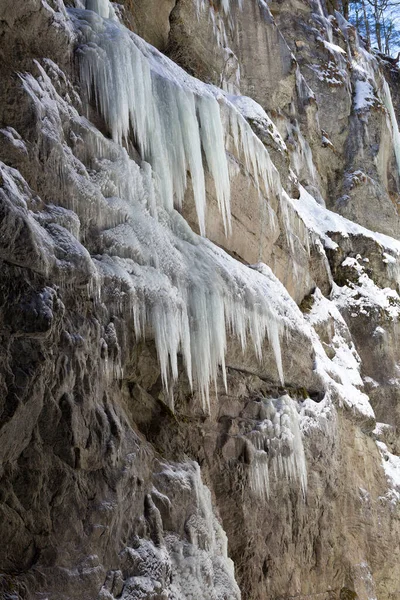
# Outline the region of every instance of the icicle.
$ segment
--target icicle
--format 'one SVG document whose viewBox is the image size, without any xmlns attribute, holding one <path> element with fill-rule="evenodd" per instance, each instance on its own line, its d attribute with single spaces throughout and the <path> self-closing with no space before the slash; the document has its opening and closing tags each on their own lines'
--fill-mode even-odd
<svg viewBox="0 0 400 600">
<path fill-rule="evenodd" d="M 110 0 L 86 0 L 85 7 L 88 10 L 95 12 L 100 16 L 107 19 L 115 17 L 115 13 L 109 1 Z"/>
<path fill-rule="evenodd" d="M 255 450 L 250 467 L 250 484 L 253 490 L 260 496 L 269 496 L 269 482 L 270 478 L 269 471 L 273 472 L 275 478 L 283 477 L 290 481 L 298 481 L 305 497 L 307 488 L 307 469 L 303 444 L 296 404 L 289 396 L 285 395 L 277 399 L 267 399 L 263 400 L 262 414 L 266 417 L 246 436 L 251 443 Z"/>
<path fill-rule="evenodd" d="M 388 84 L 386 80 L 383 80 L 383 89 L 384 103 L 388 111 L 389 115 L 392 133 L 393 139 L 393 145 L 399 174 L 400 176 L 400 134 L 397 120 L 392 100 L 390 89 Z"/>
<path fill-rule="evenodd" d="M 167 209 L 181 206 L 187 185 L 186 172 L 190 172 L 196 209 L 201 235 L 205 234 L 206 203 L 202 152 L 215 183 L 216 195 L 226 231 L 230 232 L 230 183 L 225 148 L 225 134 L 221 118 L 221 110 L 228 113 L 228 121 L 237 151 L 243 154 L 247 169 L 253 174 L 257 186 L 263 186 L 265 192 L 279 198 L 281 191 L 279 176 L 269 157 L 267 150 L 235 106 L 236 100 L 234 96 L 227 97 L 214 87 L 208 86 L 189 76 L 181 69 L 115 21 L 92 18 L 89 25 L 81 11 L 71 11 L 87 42 L 79 48 L 81 77 L 89 97 L 93 97 L 108 124 L 114 140 L 119 143 L 128 137 L 132 127 L 143 159 L 152 165 L 156 191 Z"/>
<path fill-rule="evenodd" d="M 226 157 L 224 135 L 218 103 L 213 97 L 203 96 L 198 99 L 198 108 L 200 121 L 202 145 L 204 149 L 207 161 L 208 167 L 214 179 L 218 204 L 223 220 L 225 230 L 230 233 L 230 185 L 228 167 Z"/>
<path fill-rule="evenodd" d="M 256 450 L 252 463 L 250 466 L 249 479 L 250 487 L 254 494 L 255 495 L 261 498 L 269 498 L 270 494 L 270 484 L 268 464 L 268 456 L 265 451 Z"/>
<path fill-rule="evenodd" d="M 111 132 L 114 140 L 119 143 L 128 138 L 132 126 L 143 158 L 152 165 L 159 194 L 166 208 L 181 207 L 187 185 L 186 171 L 190 171 L 195 202 L 201 234 L 205 234 L 205 190 L 202 154 L 203 149 L 209 170 L 214 178 L 217 198 L 226 231 L 230 231 L 230 187 L 219 105 L 211 93 L 203 85 L 199 94 L 196 89 L 201 85 L 155 51 L 146 47 L 142 41 L 117 22 L 92 19 L 90 26 L 83 19 L 79 24 L 87 42 L 79 50 L 81 75 L 88 97 L 93 97 Z"/>
<path fill-rule="evenodd" d="M 317 8 L 319 14 L 318 16 L 324 27 L 326 31 L 327 36 L 329 43 L 333 44 L 333 34 L 332 25 L 329 18 L 325 16 L 324 9 L 323 11 L 321 0 L 316 0 Z"/>
<path fill-rule="evenodd" d="M 302 103 L 308 102 L 311 98 L 315 99 L 315 94 L 308 85 L 304 77 L 301 72 L 300 68 L 297 64 L 296 69 L 296 90 L 299 97 Z"/>
<path fill-rule="evenodd" d="M 291 155 L 294 171 L 300 180 L 302 179 L 302 175 L 305 171 L 309 178 L 309 183 L 315 184 L 316 180 L 316 171 L 313 160 L 311 149 L 308 143 L 302 134 L 299 126 L 297 122 L 292 125 L 288 126 L 288 133 L 293 138 L 295 148 Z"/>
</svg>

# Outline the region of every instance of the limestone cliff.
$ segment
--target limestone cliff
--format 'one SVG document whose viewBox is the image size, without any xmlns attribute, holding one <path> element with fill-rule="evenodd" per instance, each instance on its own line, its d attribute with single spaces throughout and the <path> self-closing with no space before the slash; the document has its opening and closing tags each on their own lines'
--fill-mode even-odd
<svg viewBox="0 0 400 600">
<path fill-rule="evenodd" d="M 0 391 L 0 597 L 7 600 L 262 600 L 316 597 L 320 600 L 394 600 L 400 597 L 400 217 L 400 136 L 396 116 L 400 109 L 400 74 L 386 59 L 368 53 L 351 24 L 316 0 L 122 0 L 117 4 L 104 0 L 0 0 L 0 260 Z"/>
</svg>

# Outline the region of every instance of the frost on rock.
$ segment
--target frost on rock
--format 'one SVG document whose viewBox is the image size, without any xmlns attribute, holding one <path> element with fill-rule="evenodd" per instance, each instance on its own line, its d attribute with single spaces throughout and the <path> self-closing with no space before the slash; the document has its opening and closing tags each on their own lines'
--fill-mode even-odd
<svg viewBox="0 0 400 600">
<path fill-rule="evenodd" d="M 348 281 L 348 284 L 342 287 L 334 286 L 332 293 L 332 298 L 339 307 L 348 308 L 350 312 L 357 314 L 363 314 L 369 317 L 375 311 L 379 311 L 379 314 L 384 315 L 388 321 L 398 320 L 400 313 L 400 297 L 396 291 L 390 288 L 382 288 L 378 287 L 365 271 L 364 267 L 360 262 L 360 257 L 353 258 L 349 257 L 344 260 L 341 266 L 353 269 L 357 280 L 356 282 Z"/>
<path fill-rule="evenodd" d="M 46 212 L 36 213 L 33 209 L 37 200 L 29 186 L 18 171 L 0 162 L 0 196 L 2 203 L 2 218 L 0 226 L 0 256 L 3 260 L 19 266 L 27 266 L 34 272 L 47 276 L 51 273 L 58 282 L 62 283 L 69 279 L 71 283 L 87 285 L 95 275 L 95 270 L 88 251 L 76 238 L 70 230 L 78 233 L 79 227 L 77 218 L 65 209 L 49 206 Z M 43 225 L 52 211 L 53 215 L 44 229 Z"/>
<path fill-rule="evenodd" d="M 366 51 L 358 40 L 356 55 L 352 57 L 352 68 L 355 84 L 354 107 L 356 111 L 364 112 L 377 105 L 382 105 L 386 108 L 387 114 L 388 129 L 391 133 L 391 138 L 398 171 L 400 175 L 400 133 L 395 111 L 389 86 L 379 69 L 378 63 L 375 57 Z"/>
<path fill-rule="evenodd" d="M 327 396 L 339 406 L 345 406 L 359 414 L 367 423 L 374 422 L 375 415 L 367 395 L 363 390 L 363 382 L 360 374 L 361 360 L 351 339 L 347 326 L 336 305 L 338 300 L 333 293 L 332 300 L 326 299 L 318 289 L 314 294 L 314 301 L 311 311 L 306 316 L 306 320 L 312 325 L 311 334 L 313 338 L 313 345 L 316 357 L 315 362 L 315 369 L 325 384 L 327 392 Z M 321 326 L 324 333 L 318 336 Z M 327 342 L 321 342 L 324 337 Z"/>
<path fill-rule="evenodd" d="M 314 185 L 316 184 L 317 172 L 313 160 L 311 148 L 302 134 L 297 121 L 292 124 L 287 124 L 288 137 L 295 150 L 291 154 L 291 161 L 293 169 L 300 181 L 307 180 L 309 184 Z"/>
<path fill-rule="evenodd" d="M 307 469 L 296 403 L 287 394 L 277 399 L 263 399 L 261 411 L 262 420 L 258 422 L 253 430 L 246 435 L 246 437 L 253 449 L 249 471 L 249 484 L 256 495 L 268 497 L 270 492 L 270 470 L 276 479 L 281 478 L 298 482 L 305 496 L 307 485 Z"/>
<path fill-rule="evenodd" d="M 180 463 L 160 463 L 154 477 L 154 486 L 145 498 L 146 537 L 134 536 L 120 553 L 121 571 L 110 571 L 99 597 L 103 600 L 142 600 L 146 599 L 175 600 L 196 600 L 202 598 L 209 600 L 240 600 L 241 594 L 235 579 L 234 566 L 227 553 L 227 537 L 214 511 L 210 491 L 202 482 L 199 464 L 193 462 Z"/>
<path fill-rule="evenodd" d="M 382 249 L 382 252 L 388 252 L 396 262 L 400 255 L 400 242 L 394 238 L 378 232 L 374 232 L 336 213 L 331 211 L 320 205 L 308 191 L 302 186 L 300 186 L 300 196 L 299 200 L 290 199 L 291 205 L 300 217 L 308 229 L 318 235 L 323 242 L 325 247 L 331 249 L 335 249 L 339 246 L 329 235 L 338 233 L 345 238 L 351 236 L 363 236 L 375 241 Z"/>
<path fill-rule="evenodd" d="M 247 121 L 263 123 L 264 127 L 268 130 L 273 139 L 282 152 L 287 152 L 287 147 L 278 129 L 264 110 L 256 101 L 249 97 L 243 96 L 228 95 L 227 97 L 229 100 Z"/>
</svg>

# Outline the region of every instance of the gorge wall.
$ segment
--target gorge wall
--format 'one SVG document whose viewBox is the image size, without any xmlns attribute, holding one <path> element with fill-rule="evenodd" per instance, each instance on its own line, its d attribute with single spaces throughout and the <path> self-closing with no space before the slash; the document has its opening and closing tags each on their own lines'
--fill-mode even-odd
<svg viewBox="0 0 400 600">
<path fill-rule="evenodd" d="M 0 0 L 0 261 L 0 356 L 0 597 L 5 600 L 261 600 L 316 597 L 320 600 L 395 600 L 400 597 L 400 325 L 400 136 L 396 116 L 400 110 L 399 71 L 386 59 L 368 53 L 351 24 L 315 0 L 121 0 L 117 5 L 105 0 Z"/>
</svg>

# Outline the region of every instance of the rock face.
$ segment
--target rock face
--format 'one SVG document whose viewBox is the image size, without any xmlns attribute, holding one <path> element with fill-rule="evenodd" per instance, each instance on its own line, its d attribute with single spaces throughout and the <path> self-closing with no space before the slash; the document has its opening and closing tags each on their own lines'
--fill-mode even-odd
<svg viewBox="0 0 400 600">
<path fill-rule="evenodd" d="M 400 253 L 398 204 L 400 196 L 399 74 L 382 59 L 367 53 L 350 24 L 314 0 L 263 1 L 127 0 L 113 5 L 106 0 L 28 0 L 0 3 L 1 100 L 0 105 L 0 338 L 0 597 L 5 600 L 260 600 L 316 597 L 320 600 L 394 600 L 400 597 L 399 289 Z"/>
</svg>

